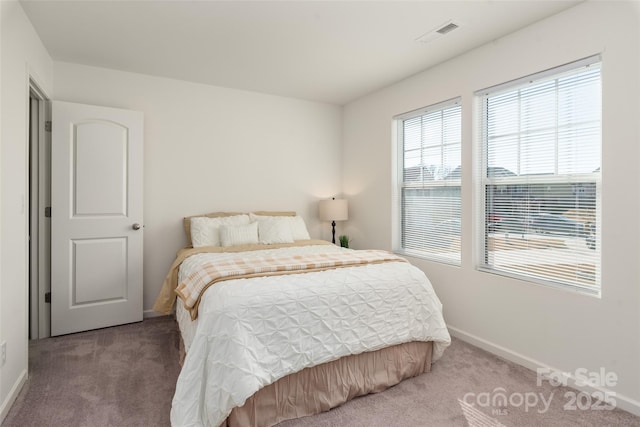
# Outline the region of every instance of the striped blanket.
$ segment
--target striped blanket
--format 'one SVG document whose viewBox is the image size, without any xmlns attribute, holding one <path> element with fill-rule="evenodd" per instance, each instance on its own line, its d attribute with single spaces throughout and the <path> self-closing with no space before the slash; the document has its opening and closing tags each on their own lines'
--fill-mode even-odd
<svg viewBox="0 0 640 427">
<path fill-rule="evenodd" d="M 389 262 L 406 262 L 406 260 L 389 252 L 376 250 L 348 250 L 340 253 L 324 253 L 297 255 L 280 255 L 266 254 L 260 257 L 244 258 L 241 253 L 236 257 L 224 261 L 204 263 L 201 268 L 188 276 L 183 282 L 179 284 L 175 291 L 190 313 L 192 319 L 196 319 L 201 296 L 206 289 L 215 283 L 226 280 L 264 276 L 307 273 L 323 270 Z"/>
</svg>

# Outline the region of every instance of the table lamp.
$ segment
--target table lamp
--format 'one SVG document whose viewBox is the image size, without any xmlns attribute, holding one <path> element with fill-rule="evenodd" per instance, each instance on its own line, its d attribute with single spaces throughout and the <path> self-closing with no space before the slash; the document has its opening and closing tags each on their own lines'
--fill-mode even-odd
<svg viewBox="0 0 640 427">
<path fill-rule="evenodd" d="M 319 216 L 321 221 L 331 221 L 332 227 L 332 243 L 336 244 L 335 237 L 335 231 L 336 221 L 344 221 L 348 219 L 348 210 L 347 201 L 343 199 L 337 199 L 334 198 L 320 201 L 319 206 Z"/>
</svg>

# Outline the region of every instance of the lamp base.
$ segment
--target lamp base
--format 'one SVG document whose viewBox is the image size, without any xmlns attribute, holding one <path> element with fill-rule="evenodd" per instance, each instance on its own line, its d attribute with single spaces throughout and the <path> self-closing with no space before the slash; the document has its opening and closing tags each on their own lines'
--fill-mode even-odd
<svg viewBox="0 0 640 427">
<path fill-rule="evenodd" d="M 334 244 L 336 243 L 335 236 L 335 230 L 336 222 L 334 221 L 332 221 L 332 243 Z"/>
</svg>

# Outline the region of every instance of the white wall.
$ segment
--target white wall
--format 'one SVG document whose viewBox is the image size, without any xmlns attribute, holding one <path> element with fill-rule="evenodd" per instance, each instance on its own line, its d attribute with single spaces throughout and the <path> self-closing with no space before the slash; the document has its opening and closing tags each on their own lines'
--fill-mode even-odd
<svg viewBox="0 0 640 427">
<path fill-rule="evenodd" d="M 19 4 L 14 1 L 0 1 L 0 89 L 1 95 L 0 118 L 0 309 L 0 341 L 7 341 L 7 362 L 0 370 L 0 421 L 4 417 L 26 377 L 28 366 L 28 326 L 27 221 L 28 196 L 27 177 L 28 105 L 30 75 L 37 80 L 39 86 L 49 95 L 52 91 L 53 65 L 52 61 Z"/>
<path fill-rule="evenodd" d="M 640 217 L 640 154 L 639 19 L 640 3 L 622 2 L 587 2 L 346 105 L 343 118 L 343 190 L 350 203 L 349 232 L 360 246 L 391 249 L 392 182 L 392 116 L 458 96 L 463 98 L 463 263 L 457 267 L 415 259 L 410 260 L 427 273 L 444 305 L 445 318 L 455 334 L 529 367 L 546 366 L 571 372 L 581 367 L 595 372 L 601 367 L 618 374 L 617 399 L 620 406 L 640 415 L 640 229 L 638 225 Z M 472 108 L 474 91 L 589 56 L 602 52 L 603 64 L 603 149 L 602 299 L 475 271 L 473 253 Z"/>
<path fill-rule="evenodd" d="M 55 99 L 60 100 L 136 110 L 144 112 L 144 234 L 144 308 L 148 315 L 164 278 L 177 251 L 186 244 L 181 217 L 215 211 L 294 210 L 304 217 L 312 237 L 330 239 L 330 225 L 318 222 L 318 200 L 338 194 L 341 189 L 341 108 L 336 106 L 124 72 L 64 63 L 54 63 Z"/>
</svg>

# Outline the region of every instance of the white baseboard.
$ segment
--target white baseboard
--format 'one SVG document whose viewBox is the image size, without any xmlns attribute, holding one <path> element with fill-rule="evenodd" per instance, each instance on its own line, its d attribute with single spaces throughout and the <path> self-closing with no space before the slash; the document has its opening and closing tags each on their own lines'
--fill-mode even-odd
<svg viewBox="0 0 640 427">
<path fill-rule="evenodd" d="M 578 384 L 575 375 L 565 373 L 557 368 L 551 367 L 539 361 L 523 355 L 476 336 L 463 331 L 453 326 L 447 325 L 451 335 L 457 338 L 505 359 L 525 367 L 535 372 L 538 368 L 547 369 L 556 374 L 563 375 L 567 378 L 567 385 L 572 388 L 588 393 L 591 395 L 596 392 L 600 393 L 605 392 L 615 397 L 616 407 L 631 413 L 640 417 L 640 402 L 607 388 Z"/>
<path fill-rule="evenodd" d="M 20 375 L 18 379 L 11 389 L 6 399 L 2 402 L 2 406 L 0 408 L 0 424 L 2 423 L 8 414 L 12 406 L 19 394 L 27 379 L 27 370 L 25 369 Z"/>
</svg>

